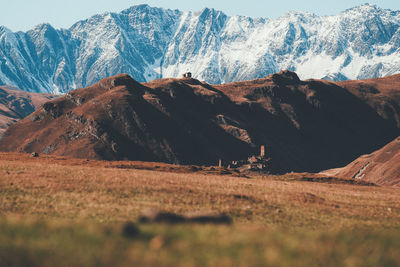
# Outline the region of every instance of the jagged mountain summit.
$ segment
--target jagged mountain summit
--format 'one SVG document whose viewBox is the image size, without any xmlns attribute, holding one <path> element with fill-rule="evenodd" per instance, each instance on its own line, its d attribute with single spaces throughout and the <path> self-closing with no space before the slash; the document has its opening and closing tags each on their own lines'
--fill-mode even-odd
<svg viewBox="0 0 400 267">
<path fill-rule="evenodd" d="M 400 135 L 400 89 L 400 75 L 365 81 L 353 81 L 345 83 L 311 80 L 301 81 L 295 72 L 283 71 L 260 79 L 217 85 L 211 85 L 192 78 L 154 80 L 146 83 L 139 83 L 126 74 L 109 77 L 89 87 L 75 90 L 44 104 L 31 115 L 8 128 L 0 142 L 0 151 L 34 152 L 74 157 L 113 160 L 124 160 L 157 161 L 179 164 L 217 165 L 220 159 L 228 162 L 246 159 L 252 155 L 259 155 L 260 145 L 265 145 L 265 155 L 269 158 L 268 167 L 269 172 L 282 173 L 293 171 L 318 171 L 346 165 L 361 155 L 378 149 Z"/>
<path fill-rule="evenodd" d="M 193 72 L 195 78 L 214 84 L 258 78 L 286 69 L 296 71 L 302 79 L 311 78 L 321 78 L 331 80 L 359 79 L 380 77 L 400 72 L 400 11 L 382 9 L 374 5 L 365 4 L 345 11 L 337 15 L 321 17 L 310 13 L 292 12 L 275 19 L 235 16 L 229 17 L 222 12 L 207 8 L 199 12 L 184 12 L 152 7 L 145 5 L 134 6 L 119 13 L 104 13 L 76 23 L 71 28 L 58 30 L 47 24 L 42 24 L 27 32 L 12 32 L 4 27 L 0 27 L 0 84 L 12 85 L 28 91 L 63 93 L 73 89 L 93 84 L 102 78 L 120 73 L 127 73 L 136 80 L 142 82 L 165 77 L 176 77 L 189 70 Z"/>
</svg>

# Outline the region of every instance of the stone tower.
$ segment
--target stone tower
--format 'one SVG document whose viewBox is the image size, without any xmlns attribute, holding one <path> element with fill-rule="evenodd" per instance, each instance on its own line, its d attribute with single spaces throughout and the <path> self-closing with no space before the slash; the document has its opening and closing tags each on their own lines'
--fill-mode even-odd
<svg viewBox="0 0 400 267">
<path fill-rule="evenodd" d="M 265 157 L 265 146 L 263 145 L 261 145 L 260 153 L 260 157 Z"/>
</svg>

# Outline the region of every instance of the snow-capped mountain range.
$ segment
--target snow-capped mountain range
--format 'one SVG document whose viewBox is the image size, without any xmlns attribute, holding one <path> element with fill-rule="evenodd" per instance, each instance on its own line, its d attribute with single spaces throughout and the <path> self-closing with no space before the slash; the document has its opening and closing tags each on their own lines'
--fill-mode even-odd
<svg viewBox="0 0 400 267">
<path fill-rule="evenodd" d="M 195 78 L 211 83 L 222 83 L 259 78 L 283 69 L 295 70 L 302 79 L 319 78 L 335 80 L 375 78 L 400 72 L 400 11 L 382 9 L 374 5 L 365 4 L 332 16 L 318 16 L 314 14 L 302 12 L 291 12 L 276 19 L 256 18 L 241 16 L 227 16 L 222 12 L 207 8 L 199 12 L 187 12 L 151 7 L 147 5 L 134 6 L 119 13 L 104 13 L 76 23 L 71 28 L 58 30 L 47 24 L 42 24 L 27 32 L 13 32 L 3 26 L 0 27 L 0 83 L 15 86 L 28 91 L 62 93 L 80 87 L 85 87 L 105 77 L 120 73 L 128 73 L 135 79 L 141 82 L 163 77 L 178 77 L 186 71 L 191 71 Z"/>
</svg>

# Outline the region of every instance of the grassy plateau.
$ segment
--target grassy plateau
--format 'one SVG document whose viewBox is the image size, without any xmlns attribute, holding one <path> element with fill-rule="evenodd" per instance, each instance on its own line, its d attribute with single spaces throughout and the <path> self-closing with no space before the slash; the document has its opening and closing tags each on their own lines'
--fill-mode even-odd
<svg viewBox="0 0 400 267">
<path fill-rule="evenodd" d="M 249 174 L 245 176 L 233 171 L 210 168 L 137 162 L 110 162 L 43 156 L 34 159 L 25 154 L 0 153 L 0 266 L 400 266 L 400 189 L 360 183 L 354 184 L 352 180 L 323 179 L 307 174 L 289 174 L 280 176 Z M 209 213 L 226 214 L 232 218 L 233 224 L 167 223 L 138 223 L 138 217 L 147 210 L 158 210 L 178 214 Z M 134 234 L 125 233 L 127 222 L 134 222 Z"/>
</svg>

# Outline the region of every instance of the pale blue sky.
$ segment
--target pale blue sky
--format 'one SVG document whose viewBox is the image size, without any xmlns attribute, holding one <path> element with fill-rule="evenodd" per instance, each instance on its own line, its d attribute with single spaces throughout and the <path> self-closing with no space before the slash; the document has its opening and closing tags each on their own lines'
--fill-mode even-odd
<svg viewBox="0 0 400 267">
<path fill-rule="evenodd" d="M 179 0 L 150 0 L 146 1 L 126 0 L 0 0 L 0 8 L 1 12 L 0 21 L 0 25 L 4 25 L 14 31 L 30 29 L 36 25 L 45 22 L 51 23 L 55 28 L 68 28 L 74 23 L 79 20 L 85 19 L 97 13 L 103 13 L 107 11 L 118 12 L 133 5 L 146 3 L 152 6 L 175 9 L 199 11 L 205 7 L 209 7 L 224 11 L 227 15 L 243 15 L 255 17 L 266 17 L 275 18 L 280 16 L 289 11 L 306 11 L 322 15 L 329 15 L 336 14 L 344 10 L 367 2 L 378 5 L 383 8 L 387 8 L 395 10 L 400 10 L 400 0 L 338 0 L 332 1 L 310 0 L 288 0 L 280 1 L 272 0 L 201 0 L 197 1 Z"/>
</svg>

